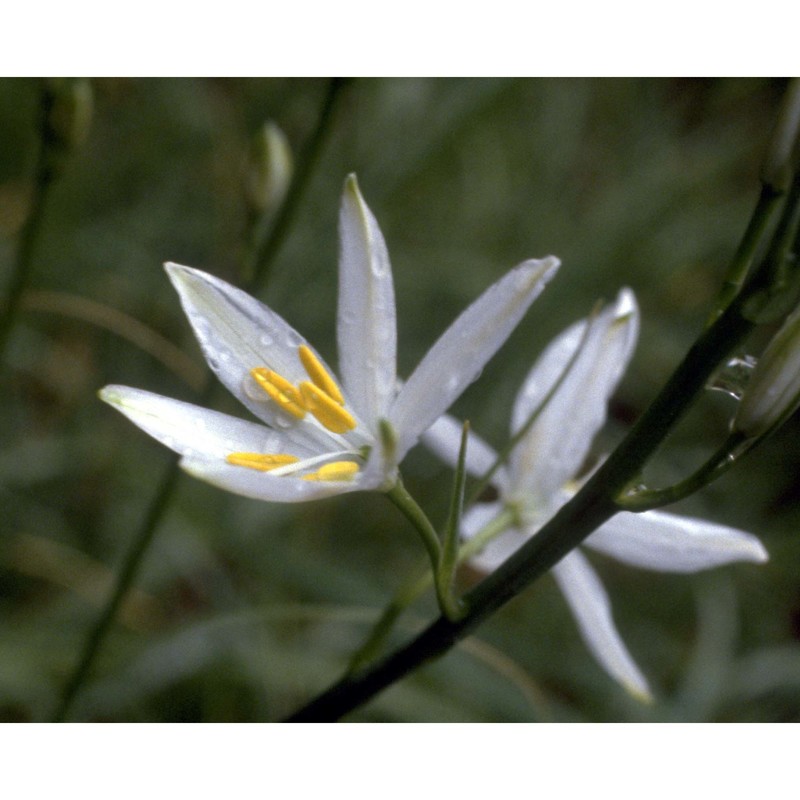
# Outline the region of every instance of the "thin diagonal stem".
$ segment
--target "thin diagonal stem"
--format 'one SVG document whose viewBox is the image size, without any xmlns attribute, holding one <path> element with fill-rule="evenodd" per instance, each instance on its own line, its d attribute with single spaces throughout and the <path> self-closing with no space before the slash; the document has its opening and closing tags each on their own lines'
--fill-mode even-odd
<svg viewBox="0 0 800 800">
<path fill-rule="evenodd" d="M 256 244 L 245 265 L 245 274 L 250 276 L 250 288 L 254 290 L 262 289 L 269 279 L 275 256 L 288 234 L 301 201 L 305 194 L 312 174 L 331 129 L 335 114 L 335 110 L 342 91 L 348 83 L 348 79 L 334 78 L 329 82 L 318 117 L 315 129 L 298 158 L 295 173 L 285 199 L 266 235 Z"/>
<path fill-rule="evenodd" d="M 43 87 L 40 105 L 40 117 L 38 143 L 37 164 L 30 210 L 21 232 L 16 258 L 7 292 L 5 308 L 0 319 L 0 364 L 2 362 L 9 335 L 17 318 L 20 308 L 23 291 L 27 285 L 32 265 L 36 242 L 41 228 L 46 201 L 55 176 L 48 153 L 47 136 L 47 119 L 52 103 L 52 95 Z"/>
<path fill-rule="evenodd" d="M 96 658 L 109 632 L 121 605 L 137 576 L 141 566 L 179 483 L 180 472 L 178 461 L 174 460 L 163 476 L 158 489 L 145 514 L 143 521 L 121 566 L 111 595 L 102 613 L 87 636 L 79 661 L 67 681 L 54 717 L 55 722 L 66 719 L 76 696 L 88 678 Z M 300 158 L 293 183 L 280 210 L 270 233 L 258 250 L 246 289 L 250 291 L 263 288 L 271 273 L 271 267 L 294 221 L 296 212 L 331 125 L 332 113 L 342 82 L 334 79 L 329 86 L 314 130 Z M 208 384 L 202 396 L 201 404 L 207 403 L 216 389 L 216 384 Z"/>
<path fill-rule="evenodd" d="M 65 685 L 58 707 L 54 716 L 56 722 L 64 721 L 78 692 L 88 677 L 96 657 L 116 618 L 117 613 L 137 575 L 141 564 L 173 495 L 180 473 L 177 460 L 173 460 L 164 474 L 157 493 L 148 507 L 147 512 L 117 575 L 112 593 L 101 614 L 87 637 L 80 659 Z"/>
</svg>

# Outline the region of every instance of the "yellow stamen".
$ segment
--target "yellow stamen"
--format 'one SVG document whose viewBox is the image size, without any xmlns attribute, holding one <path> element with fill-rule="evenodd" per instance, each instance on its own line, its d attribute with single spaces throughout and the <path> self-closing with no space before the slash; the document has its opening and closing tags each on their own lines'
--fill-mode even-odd
<svg viewBox="0 0 800 800">
<path fill-rule="evenodd" d="M 351 461 L 336 461 L 324 465 L 316 472 L 303 476 L 303 480 L 316 481 L 351 481 L 359 471 L 359 465 Z"/>
<path fill-rule="evenodd" d="M 267 454 L 244 452 L 235 452 L 226 456 L 226 462 L 233 465 L 246 467 L 261 471 L 270 471 L 279 467 L 298 462 L 299 458 L 295 456 L 287 454 Z"/>
<path fill-rule="evenodd" d="M 344 398 L 337 384 L 310 348 L 305 345 L 301 345 L 298 349 L 298 354 L 303 366 L 314 384 L 332 399 L 340 405 L 344 405 Z"/>
<path fill-rule="evenodd" d="M 325 428 L 334 433 L 343 433 L 352 430 L 356 427 L 356 422 L 352 415 L 321 389 L 310 381 L 303 381 L 299 385 L 303 405 Z"/>
<path fill-rule="evenodd" d="M 299 419 L 304 418 L 306 411 L 303 400 L 295 386 L 276 372 L 263 367 L 251 369 L 251 375 L 261 388 L 268 394 L 270 398 L 284 410 Z"/>
</svg>

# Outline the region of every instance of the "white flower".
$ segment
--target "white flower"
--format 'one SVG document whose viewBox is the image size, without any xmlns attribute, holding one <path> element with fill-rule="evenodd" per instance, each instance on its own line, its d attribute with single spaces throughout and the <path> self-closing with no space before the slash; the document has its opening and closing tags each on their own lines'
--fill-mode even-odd
<svg viewBox="0 0 800 800">
<path fill-rule="evenodd" d="M 354 490 L 389 489 L 397 479 L 397 465 L 423 432 L 458 397 L 507 338 L 560 264 L 554 257 L 523 262 L 493 285 L 450 326 L 399 390 L 396 372 L 396 326 L 394 293 L 388 252 L 376 221 L 361 197 L 353 175 L 345 183 L 340 214 L 339 296 L 337 330 L 341 384 L 317 352 L 277 314 L 241 290 L 200 271 L 175 264 L 165 265 L 207 360 L 219 379 L 263 424 L 251 422 L 133 388 L 107 385 L 99 395 L 152 436 L 182 455 L 181 466 L 192 475 L 233 492 L 261 500 L 297 502 Z"/>
<path fill-rule="evenodd" d="M 525 380 L 514 404 L 511 426 L 513 436 L 539 407 L 539 415 L 511 453 L 507 468 L 501 468 L 493 479 L 500 493 L 499 501 L 477 505 L 463 516 L 462 533 L 465 538 L 472 538 L 507 506 L 515 508 L 522 523 L 491 541 L 472 562 L 481 569 L 492 572 L 541 527 L 578 489 L 576 480 L 589 453 L 592 440 L 605 422 L 607 403 L 630 360 L 638 334 L 639 316 L 633 292 L 623 289 L 616 302 L 592 318 L 569 327 L 548 346 Z M 748 533 L 702 520 L 654 511 L 640 513 L 620 512 L 587 538 L 584 545 L 634 566 L 666 572 L 691 572 L 735 561 L 765 562 L 767 554 L 760 542 Z M 581 552 L 574 549 L 553 568 L 554 576 L 569 605 L 588 648 L 607 672 L 636 696 L 649 698 L 648 684 L 621 639 L 612 620 L 610 601 L 595 571 Z M 423 437 L 426 444 L 452 465 L 456 462 L 461 431 L 460 424 L 445 415 Z M 498 458 L 490 446 L 472 434 L 467 448 L 467 469 L 474 475 L 484 474 Z"/>
</svg>

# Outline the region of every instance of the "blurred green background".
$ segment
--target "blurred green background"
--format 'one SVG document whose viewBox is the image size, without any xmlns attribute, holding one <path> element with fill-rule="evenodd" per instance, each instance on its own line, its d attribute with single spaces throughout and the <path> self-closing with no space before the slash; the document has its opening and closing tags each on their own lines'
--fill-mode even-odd
<svg viewBox="0 0 800 800">
<path fill-rule="evenodd" d="M 511 266 L 528 257 L 558 254 L 563 269 L 497 357 L 453 409 L 498 447 L 505 441 L 511 403 L 521 380 L 548 339 L 625 284 L 635 289 L 643 312 L 642 337 L 596 452 L 608 451 L 643 409 L 701 329 L 757 196 L 759 164 L 785 83 L 779 80 L 580 80 L 362 79 L 342 89 L 328 135 L 262 297 L 334 362 L 338 200 L 344 176 L 353 170 L 388 242 L 397 293 L 400 372 L 406 375 L 458 312 Z M 267 119 L 282 127 L 296 155 L 312 135 L 329 83 L 323 80 L 101 80 L 93 81 L 94 111 L 88 137 L 67 161 L 48 198 L 20 313 L 5 352 L 0 389 L 0 720 L 47 720 L 109 592 L 111 581 L 171 463 L 171 454 L 98 400 L 95 392 L 107 383 L 122 383 L 196 401 L 207 370 L 160 264 L 174 259 L 240 284 L 245 215 L 243 172 L 249 140 Z M 424 555 L 414 533 L 380 494 L 351 495 L 300 506 L 266 504 L 233 496 L 183 475 L 129 599 L 72 710 L 71 720 L 259 721 L 280 719 L 335 680 L 376 614 Z M 628 697 L 592 660 L 551 577 L 531 587 L 454 651 L 381 695 L 348 719 L 429 721 L 800 720 L 800 505 L 798 423 L 795 419 L 718 482 L 676 509 L 757 533 L 772 556 L 767 566 L 737 565 L 693 576 L 647 573 L 592 555 L 612 600 L 618 628 L 658 698 L 648 707 Z M 0 83 L 0 294 L 4 298 L 30 200 L 36 161 L 40 81 L 7 78 Z M 720 444 L 733 408 L 730 398 L 710 392 L 664 447 L 650 473 L 657 482 L 682 477 Z M 436 523 L 445 517 L 450 475 L 419 448 L 404 463 L 405 482 Z M 400 642 L 432 617 L 436 607 L 428 597 L 413 607 L 392 641 Z M 215 407 L 244 416 L 248 413 L 220 391 Z"/>
</svg>

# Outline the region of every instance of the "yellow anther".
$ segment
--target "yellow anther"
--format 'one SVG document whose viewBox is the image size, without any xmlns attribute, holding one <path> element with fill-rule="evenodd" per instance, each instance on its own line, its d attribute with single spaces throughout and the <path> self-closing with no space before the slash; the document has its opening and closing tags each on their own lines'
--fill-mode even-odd
<svg viewBox="0 0 800 800">
<path fill-rule="evenodd" d="M 351 481 L 359 471 L 359 465 L 351 461 L 337 461 L 325 464 L 316 472 L 303 476 L 303 480 L 318 481 Z"/>
<path fill-rule="evenodd" d="M 303 366 L 314 384 L 332 399 L 340 405 L 344 405 L 344 398 L 337 384 L 310 348 L 305 345 L 301 345 L 298 349 L 298 355 Z"/>
<path fill-rule="evenodd" d="M 277 373 L 267 368 L 260 367 L 251 369 L 251 375 L 261 388 L 268 394 L 270 398 L 284 410 L 299 419 L 304 418 L 306 412 L 301 395 L 293 384 Z"/>
<path fill-rule="evenodd" d="M 261 471 L 270 471 L 280 467 L 298 462 L 299 458 L 295 456 L 287 454 L 267 454 L 244 452 L 235 452 L 226 456 L 226 462 L 233 465 L 246 467 Z"/>
<path fill-rule="evenodd" d="M 299 384 L 303 406 L 328 430 L 335 433 L 343 433 L 352 430 L 356 427 L 356 422 L 352 415 L 321 389 L 311 382 L 304 381 Z"/>
</svg>

